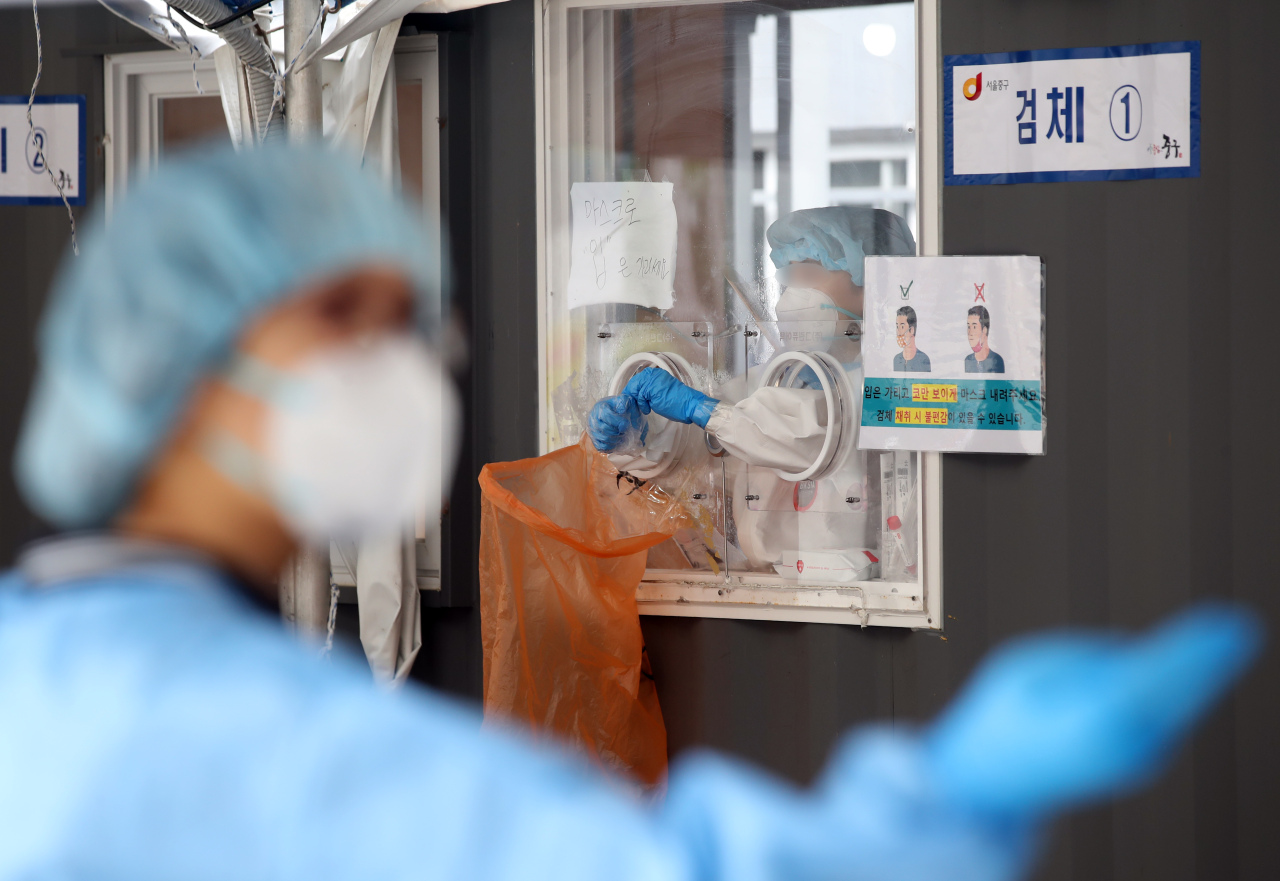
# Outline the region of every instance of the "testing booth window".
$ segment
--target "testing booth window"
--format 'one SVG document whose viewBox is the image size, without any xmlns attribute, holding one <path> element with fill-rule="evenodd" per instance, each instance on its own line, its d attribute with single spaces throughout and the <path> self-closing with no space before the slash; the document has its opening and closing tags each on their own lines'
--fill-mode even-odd
<svg viewBox="0 0 1280 881">
<path fill-rule="evenodd" d="M 937 118 L 916 84 L 937 67 L 919 64 L 922 31 L 936 29 L 936 19 L 910 3 L 728 3 L 604 5 L 586 0 L 553 0 L 543 7 L 540 68 L 543 353 L 545 447 L 550 450 L 579 442 L 594 402 L 619 392 L 638 370 L 657 366 L 735 410 L 738 444 L 650 413 L 645 444 L 611 454 L 612 464 L 631 479 L 655 482 L 688 514 L 676 535 L 651 550 L 638 598 L 641 613 L 835 622 L 930 628 L 941 627 L 939 458 L 932 454 L 857 448 L 862 390 L 862 255 L 914 253 L 936 227 L 936 163 L 922 163 L 921 119 Z"/>
</svg>

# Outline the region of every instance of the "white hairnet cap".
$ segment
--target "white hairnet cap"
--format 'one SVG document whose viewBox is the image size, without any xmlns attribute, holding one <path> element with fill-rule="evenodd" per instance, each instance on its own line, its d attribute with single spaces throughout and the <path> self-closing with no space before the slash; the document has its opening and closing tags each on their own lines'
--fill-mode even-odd
<svg viewBox="0 0 1280 881">
<path fill-rule="evenodd" d="M 791 263 L 813 260 L 829 270 L 848 272 L 854 285 L 864 285 L 863 258 L 870 255 L 915 255 L 916 245 L 909 227 L 903 218 L 886 210 L 864 206 L 832 206 L 796 210 L 776 220 L 768 229 L 766 235 L 771 249 L 770 256 L 776 268 L 781 268 Z"/>
<path fill-rule="evenodd" d="M 196 382 L 224 361 L 245 326 L 258 314 L 314 281 L 367 264 L 403 269 L 417 290 L 420 324 L 433 337 L 439 301 L 436 269 L 421 218 L 350 158 L 318 145 L 279 144 L 238 153 L 229 148 L 206 150 L 168 161 L 117 202 L 108 225 L 100 219 L 85 233 L 80 258 L 67 258 L 53 287 L 37 340 L 39 366 L 16 452 L 16 478 L 27 503 L 46 520 L 65 529 L 103 525 L 127 502 L 140 476 L 181 415 Z"/>
</svg>

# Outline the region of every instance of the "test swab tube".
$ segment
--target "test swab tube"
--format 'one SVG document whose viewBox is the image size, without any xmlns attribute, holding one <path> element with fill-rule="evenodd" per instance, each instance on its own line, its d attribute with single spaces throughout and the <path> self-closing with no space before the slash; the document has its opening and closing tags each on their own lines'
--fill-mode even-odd
<svg viewBox="0 0 1280 881">
<path fill-rule="evenodd" d="M 917 569 L 915 562 L 909 552 L 902 530 L 901 519 L 896 515 L 892 515 L 885 520 L 893 543 L 893 552 L 901 556 L 907 574 L 914 576 Z"/>
</svg>

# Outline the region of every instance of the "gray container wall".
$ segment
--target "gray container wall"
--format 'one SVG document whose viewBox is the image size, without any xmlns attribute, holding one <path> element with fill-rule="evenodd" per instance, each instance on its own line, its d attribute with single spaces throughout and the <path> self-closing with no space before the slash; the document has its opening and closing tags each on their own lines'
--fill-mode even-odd
<svg viewBox="0 0 1280 881">
<path fill-rule="evenodd" d="M 810 779 L 847 726 L 880 719 L 911 727 L 927 720 L 945 704 L 990 647 L 1015 634 L 1062 625 L 1137 627 L 1204 596 L 1234 597 L 1278 621 L 1274 442 L 1280 423 L 1269 397 L 1278 313 L 1273 279 L 1280 142 L 1271 45 L 1280 17 L 1271 3 L 1109 0 L 942 0 L 942 51 L 950 54 L 1181 40 L 1202 41 L 1202 177 L 1193 180 L 946 188 L 943 198 L 946 254 L 1038 254 L 1048 264 L 1048 457 L 950 456 L 944 466 L 945 635 L 845 627 L 664 618 L 643 619 L 674 753 L 699 744 L 736 752 L 797 780 Z M 1280 872 L 1277 846 L 1280 722 L 1275 706 L 1280 671 L 1274 649 L 1154 789 L 1069 819 L 1056 830 L 1039 877 L 1047 879 L 1271 879 Z M 496 323 L 476 330 L 478 342 L 507 333 L 504 315 L 525 315 L 536 285 L 531 262 L 516 276 L 536 214 L 511 194 L 527 191 L 533 153 L 532 86 L 502 75 L 531 65 L 532 3 L 491 6 L 475 14 L 476 45 L 487 58 L 476 81 L 477 199 L 478 261 L 512 286 L 474 291 Z M 473 404 L 493 413 L 487 449 L 508 459 L 536 452 L 533 402 L 508 386 L 537 369 L 532 349 L 522 344 L 478 352 L 486 380 Z"/>
</svg>

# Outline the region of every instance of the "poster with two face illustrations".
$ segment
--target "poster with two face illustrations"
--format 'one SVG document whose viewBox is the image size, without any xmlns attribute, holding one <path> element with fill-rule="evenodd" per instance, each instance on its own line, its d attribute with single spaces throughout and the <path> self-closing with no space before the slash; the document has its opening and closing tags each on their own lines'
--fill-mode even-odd
<svg viewBox="0 0 1280 881">
<path fill-rule="evenodd" d="M 1041 455 L 1045 452 L 1043 272 L 1039 257 L 945 256 L 941 257 L 867 257 L 865 261 L 864 337 L 863 341 L 864 381 L 860 449 L 894 449 L 949 452 L 991 452 Z"/>
</svg>

